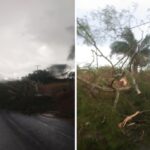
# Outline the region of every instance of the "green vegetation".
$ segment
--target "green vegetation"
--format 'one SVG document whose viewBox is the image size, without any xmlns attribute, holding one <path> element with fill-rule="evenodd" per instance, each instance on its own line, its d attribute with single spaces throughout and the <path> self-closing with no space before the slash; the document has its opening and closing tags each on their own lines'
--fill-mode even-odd
<svg viewBox="0 0 150 150">
<path fill-rule="evenodd" d="M 135 72 L 137 72 L 137 68 L 140 67 L 145 67 L 150 61 L 150 50 L 149 46 L 150 40 L 150 35 L 146 35 L 145 38 L 140 41 L 140 44 L 138 40 L 136 40 L 134 34 L 130 28 L 125 28 L 123 32 L 121 33 L 121 37 L 122 41 L 116 41 L 111 44 L 111 55 L 116 54 L 120 55 L 121 54 L 125 56 L 128 56 L 129 58 L 130 63 L 132 63 L 133 67 Z M 132 60 L 133 58 L 134 56 L 134 60 Z M 136 55 L 134 54 L 137 53 Z"/>
<path fill-rule="evenodd" d="M 0 85 L 0 110 L 16 111 L 19 112 L 27 114 L 44 113 L 48 113 L 57 112 L 57 115 L 64 117 L 74 117 L 74 84 L 73 80 L 69 80 L 59 79 L 51 81 L 49 84 L 43 84 L 34 82 L 30 80 L 24 79 L 19 81 L 15 81 L 1 82 Z M 55 93 L 50 91 L 54 91 L 54 87 L 56 92 Z M 43 90 L 40 89 L 42 86 Z M 65 104 L 65 109 L 64 106 L 64 102 Z"/>
<path fill-rule="evenodd" d="M 149 146 L 150 136 L 150 114 L 148 111 L 134 118 L 134 119 L 131 121 L 137 123 L 130 127 L 125 127 L 124 129 L 120 129 L 118 126 L 119 123 L 123 121 L 125 117 L 134 113 L 138 110 L 141 111 L 146 110 L 150 110 L 150 91 L 149 93 L 150 85 L 149 81 L 150 79 L 150 71 L 145 71 L 135 75 L 142 94 L 138 95 L 132 88 L 127 91 L 121 91 L 120 96 L 116 109 L 114 109 L 113 105 L 115 96 L 115 92 L 106 92 L 98 90 L 94 90 L 89 86 L 83 83 L 82 81 L 78 80 L 78 92 L 77 96 L 78 104 L 77 102 L 78 110 L 77 114 L 78 118 L 78 150 L 87 150 L 89 149 L 94 150 L 133 150 L 148 149 L 150 145 Z M 78 76 L 87 80 L 92 83 L 95 83 L 99 85 L 106 85 L 109 81 L 111 75 L 109 67 L 102 67 L 104 68 L 96 69 L 85 70 L 79 69 L 78 72 Z"/>
<path fill-rule="evenodd" d="M 150 86 L 148 82 L 150 79 L 150 71 L 146 71 L 150 63 L 150 37 L 146 26 L 149 22 L 148 18 L 142 21 L 136 14 L 136 5 L 131 6 L 131 9 L 118 10 L 113 6 L 107 5 L 105 8 L 94 10 L 83 17 L 77 19 L 77 31 L 79 42 L 91 49 L 91 54 L 92 58 L 90 63 L 86 67 L 90 69 L 78 69 L 78 147 L 79 150 L 135 150 L 144 150 L 149 149 L 150 133 L 150 96 L 149 92 Z M 104 47 L 106 46 L 110 46 L 111 50 L 110 56 L 106 53 Z M 109 67 L 102 67 L 101 61 L 105 60 Z M 138 37 L 135 37 L 143 25 L 144 27 Z M 138 68 L 145 70 L 145 71 L 138 73 Z M 114 53 L 117 62 L 111 57 Z M 137 28 L 138 32 L 133 29 Z"/>
<path fill-rule="evenodd" d="M 1 83 L 0 86 L 0 109 L 3 109 L 17 111 L 30 114 L 31 113 L 39 112 L 39 113 L 49 109 L 51 110 L 53 107 L 53 100 L 48 97 L 45 96 L 41 97 L 36 96 L 36 90 L 34 85 L 31 81 L 27 80 L 25 82 L 25 80 L 23 81 L 10 81 L 6 83 Z"/>
<path fill-rule="evenodd" d="M 69 79 L 69 77 L 66 79 L 59 79 L 57 78 L 48 71 L 46 70 L 38 70 L 31 73 L 24 77 L 20 80 L 9 81 L 5 82 L 0 82 L 0 110 L 15 111 L 27 114 L 49 113 L 54 114 L 60 117 L 63 117 L 73 119 L 74 117 L 74 80 L 73 78 Z M 60 73 L 62 72 L 58 69 Z"/>
<path fill-rule="evenodd" d="M 38 82 L 45 84 L 56 80 L 56 78 L 50 74 L 47 70 L 36 70 L 38 71 L 34 71 L 33 73 L 27 74 L 29 75 L 23 78 L 26 79 L 33 81 Z"/>
</svg>

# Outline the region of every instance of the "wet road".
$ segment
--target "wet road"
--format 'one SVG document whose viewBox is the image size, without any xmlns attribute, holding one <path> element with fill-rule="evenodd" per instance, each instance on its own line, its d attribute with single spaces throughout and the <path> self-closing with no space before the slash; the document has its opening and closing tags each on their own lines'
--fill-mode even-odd
<svg viewBox="0 0 150 150">
<path fill-rule="evenodd" d="M 28 116 L 20 114 L 2 111 L 1 113 L 0 111 L 0 150 L 73 150 L 74 148 L 74 130 L 72 126 L 66 122 L 62 120 L 60 120 L 56 118 L 47 118 L 43 116 Z"/>
</svg>

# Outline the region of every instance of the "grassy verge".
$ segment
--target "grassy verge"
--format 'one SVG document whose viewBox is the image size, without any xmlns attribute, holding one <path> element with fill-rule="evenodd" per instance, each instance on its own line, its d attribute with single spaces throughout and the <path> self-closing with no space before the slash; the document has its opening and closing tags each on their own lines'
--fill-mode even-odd
<svg viewBox="0 0 150 150">
<path fill-rule="evenodd" d="M 124 134 L 122 130 L 118 127 L 118 123 L 122 121 L 124 117 L 133 113 L 138 110 L 150 110 L 150 91 L 149 93 L 150 85 L 149 81 L 150 79 L 150 72 L 145 71 L 137 75 L 137 80 L 140 88 L 142 92 L 142 95 L 137 95 L 134 89 L 124 92 L 122 92 L 116 109 L 113 108 L 114 93 L 95 91 L 94 95 L 90 91 L 84 84 L 78 81 L 77 100 L 78 109 L 77 113 L 78 119 L 78 150 L 85 150 L 89 149 L 96 150 L 136 150 L 141 149 L 144 147 L 149 147 L 150 134 L 150 112 L 142 116 L 137 120 L 141 119 L 145 123 L 139 125 L 139 126 L 128 131 L 128 134 Z M 92 82 L 99 84 L 107 84 L 105 79 L 103 80 L 105 76 L 106 78 L 110 76 L 110 74 L 106 67 L 99 70 L 83 70 L 85 71 L 79 70 L 77 75 Z M 139 137 L 144 129 L 144 135 L 141 141 L 139 141 Z M 99 78 L 96 76 L 99 75 Z"/>
</svg>

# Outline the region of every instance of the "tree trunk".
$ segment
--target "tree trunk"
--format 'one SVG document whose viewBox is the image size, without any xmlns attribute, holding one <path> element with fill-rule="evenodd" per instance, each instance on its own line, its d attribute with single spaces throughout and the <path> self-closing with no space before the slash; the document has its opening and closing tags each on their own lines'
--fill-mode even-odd
<svg viewBox="0 0 150 150">
<path fill-rule="evenodd" d="M 130 70 L 131 68 L 131 73 L 130 71 L 131 75 L 130 73 L 131 76 L 133 85 L 138 95 L 142 93 L 141 92 L 137 83 L 134 75 L 138 73 L 138 69 L 137 64 L 136 66 L 134 62 L 133 66 L 132 64 Z"/>
</svg>

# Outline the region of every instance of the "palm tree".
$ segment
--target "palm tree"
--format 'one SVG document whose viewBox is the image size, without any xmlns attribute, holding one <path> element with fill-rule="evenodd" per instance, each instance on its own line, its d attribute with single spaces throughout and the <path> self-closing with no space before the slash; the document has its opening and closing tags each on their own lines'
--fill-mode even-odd
<svg viewBox="0 0 150 150">
<path fill-rule="evenodd" d="M 133 67 L 133 69 L 136 73 L 137 71 L 138 66 L 143 67 L 147 65 L 150 61 L 150 35 L 146 35 L 144 39 L 139 42 L 135 39 L 134 35 L 130 28 L 125 28 L 121 35 L 121 39 L 123 40 L 113 42 L 110 47 L 111 49 L 111 55 L 115 54 L 122 55 L 129 57 L 129 62 L 131 67 Z"/>
</svg>

